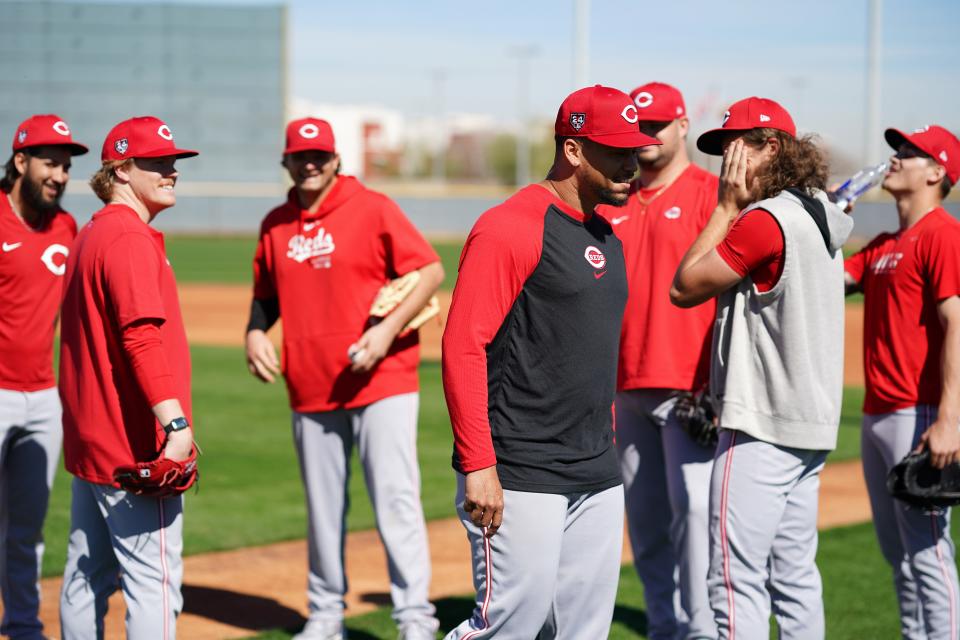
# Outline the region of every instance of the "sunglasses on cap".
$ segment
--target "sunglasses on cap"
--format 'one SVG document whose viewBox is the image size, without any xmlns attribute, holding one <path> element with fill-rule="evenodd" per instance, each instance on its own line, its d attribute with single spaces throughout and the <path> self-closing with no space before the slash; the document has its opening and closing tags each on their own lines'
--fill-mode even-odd
<svg viewBox="0 0 960 640">
<path fill-rule="evenodd" d="M 912 158 L 921 158 L 932 159 L 931 156 L 913 145 L 904 142 L 899 148 L 893 156 L 901 160 Z"/>
</svg>

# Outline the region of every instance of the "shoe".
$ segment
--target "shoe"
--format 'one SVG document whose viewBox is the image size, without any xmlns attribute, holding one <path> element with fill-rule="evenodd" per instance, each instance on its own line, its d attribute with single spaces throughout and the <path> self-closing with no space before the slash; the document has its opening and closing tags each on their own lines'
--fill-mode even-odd
<svg viewBox="0 0 960 640">
<path fill-rule="evenodd" d="M 300 632 L 293 636 L 292 640 L 347 640 L 347 632 L 342 622 L 334 623 L 323 621 L 308 621 L 304 628 Z"/>
<path fill-rule="evenodd" d="M 421 622 L 409 622 L 400 626 L 398 640 L 436 640 L 437 632 L 439 628 L 439 621 L 432 619 Z"/>
</svg>

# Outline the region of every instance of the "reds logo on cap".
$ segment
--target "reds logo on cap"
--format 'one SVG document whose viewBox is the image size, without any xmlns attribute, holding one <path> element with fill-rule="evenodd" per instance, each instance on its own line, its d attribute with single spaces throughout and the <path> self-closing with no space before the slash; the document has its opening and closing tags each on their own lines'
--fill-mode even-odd
<svg viewBox="0 0 960 640">
<path fill-rule="evenodd" d="M 625 106 L 621 113 L 621 117 L 629 123 L 633 124 L 637 123 L 639 119 L 638 114 L 637 107 L 632 103 Z M 628 116 L 628 112 L 632 114 Z"/>
<path fill-rule="evenodd" d="M 652 93 L 645 91 L 641 91 L 635 96 L 634 101 L 637 107 L 642 108 L 647 108 L 653 103 L 654 99 Z"/>
<path fill-rule="evenodd" d="M 604 268 L 606 261 L 604 254 L 596 247 L 591 245 L 585 248 L 584 257 L 590 265 L 597 269 Z"/>
<path fill-rule="evenodd" d="M 300 136 L 304 138 L 311 139 L 316 138 L 319 134 L 319 127 L 315 124 L 311 123 L 307 123 L 300 127 L 298 132 Z"/>
<path fill-rule="evenodd" d="M 52 124 L 52 129 L 57 133 L 64 136 L 70 136 L 70 131 L 67 125 L 64 121 L 60 120 Z"/>
<path fill-rule="evenodd" d="M 173 141 L 173 135 L 168 125 L 162 124 L 157 130 L 157 134 L 162 138 L 169 141 Z"/>
</svg>

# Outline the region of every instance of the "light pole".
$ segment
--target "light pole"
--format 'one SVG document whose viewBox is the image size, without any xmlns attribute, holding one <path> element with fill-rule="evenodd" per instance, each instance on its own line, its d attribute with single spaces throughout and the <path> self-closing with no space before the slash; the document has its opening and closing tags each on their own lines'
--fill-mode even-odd
<svg viewBox="0 0 960 640">
<path fill-rule="evenodd" d="M 865 120 L 864 143 L 864 149 L 865 157 L 862 162 L 864 166 L 877 162 L 880 156 L 879 141 L 880 118 L 881 112 L 881 66 L 882 44 L 881 40 L 882 20 L 882 0 L 869 0 L 868 17 L 868 39 L 866 108 L 867 116 Z"/>
<path fill-rule="evenodd" d="M 435 69 L 433 73 L 434 89 L 434 104 L 437 110 L 437 134 L 438 142 L 432 162 L 432 176 L 435 182 L 445 182 L 445 165 L 447 140 L 446 135 L 446 128 L 444 118 L 444 92 L 447 72 L 443 69 Z"/>
<path fill-rule="evenodd" d="M 527 115 L 529 87 L 529 60 L 538 54 L 538 47 L 534 45 L 513 46 L 509 51 L 510 56 L 517 59 L 518 70 L 517 112 L 520 125 L 516 137 L 516 169 L 515 180 L 518 187 L 524 186 L 529 183 L 530 169 L 530 159 Z"/>
<path fill-rule="evenodd" d="M 576 90 L 587 86 L 589 82 L 589 34 L 590 0 L 574 0 L 573 35 L 573 65 L 574 73 L 572 90 Z"/>
</svg>

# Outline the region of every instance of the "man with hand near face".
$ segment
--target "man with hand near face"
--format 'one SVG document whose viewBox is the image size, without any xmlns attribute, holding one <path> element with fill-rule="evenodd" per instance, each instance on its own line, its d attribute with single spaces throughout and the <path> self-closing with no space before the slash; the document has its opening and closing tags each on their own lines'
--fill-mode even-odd
<svg viewBox="0 0 960 640">
<path fill-rule="evenodd" d="M 395 620 L 403 640 L 433 639 L 439 625 L 428 597 L 430 560 L 421 502 L 417 448 L 419 332 L 403 331 L 405 324 L 424 307 L 444 278 L 438 255 L 390 198 L 367 189 L 354 177 L 339 175 L 340 161 L 331 127 L 323 119 L 305 118 L 288 123 L 283 161 L 293 183 L 287 202 L 269 213 L 262 224 L 254 262 L 254 292 L 246 338 L 247 364 L 252 375 L 271 383 L 280 372 L 276 351 L 265 332 L 281 317 L 283 321 L 283 368 L 293 412 L 292 428 L 307 500 L 309 568 L 308 584 L 309 620 L 297 640 L 338 640 L 346 635 L 343 624 L 346 584 L 343 553 L 350 455 L 356 442 L 379 531 L 387 553 Z M 373 324 L 369 315 L 370 304 L 387 281 L 417 270 L 421 277 L 411 293 L 383 320 Z"/>
<path fill-rule="evenodd" d="M 64 409 L 64 449 L 66 470 L 73 474 L 70 533 L 60 601 L 61 630 L 64 640 L 101 636 L 109 595 L 122 587 L 127 609 L 126 638 L 175 638 L 176 619 L 182 609 L 183 495 L 156 497 L 125 491 L 114 478 L 117 468 L 153 461 L 161 455 L 176 462 L 195 457 L 191 411 L 191 364 L 173 270 L 166 257 L 163 235 L 149 225 L 158 214 L 176 203 L 175 187 L 179 174 L 174 162 L 199 154 L 176 146 L 169 126 L 157 117 L 141 116 L 120 122 L 106 135 L 101 154 L 102 164 L 89 183 L 104 205 L 81 230 L 67 264 L 62 311 L 60 393 Z"/>
<path fill-rule="evenodd" d="M 53 341 L 60 303 L 65 261 L 77 232 L 75 220 L 59 206 L 69 178 L 72 156 L 87 153 L 87 147 L 73 141 L 69 127 L 57 114 L 31 116 L 14 131 L 12 153 L 0 183 L 0 298 L 4 306 L 0 318 L 0 528 L 0 585 L 4 613 L 0 634 L 14 638 L 38 638 L 44 628 L 38 617 L 40 572 L 44 547 L 42 530 L 62 441 L 61 409 L 52 365 Z"/>
<path fill-rule="evenodd" d="M 929 449 L 932 464 L 939 469 L 960 460 L 960 225 L 942 206 L 943 200 L 960 177 L 960 140 L 945 128 L 933 124 L 908 134 L 888 128 L 884 137 L 895 151 L 882 187 L 895 198 L 900 223 L 897 232 L 880 234 L 845 262 L 848 291 L 864 292 L 864 358 L 866 385 L 861 452 L 876 533 L 884 557 L 891 566 L 900 609 L 901 633 L 904 638 L 956 639 L 960 633 L 960 597 L 953 542 L 950 536 L 950 509 L 923 512 L 891 497 L 885 485 L 889 470 L 911 451 Z"/>
<path fill-rule="evenodd" d="M 709 593 L 720 638 L 767 638 L 771 601 L 782 638 L 816 639 L 824 636 L 822 589 L 816 562 L 819 475 L 828 452 L 836 446 L 842 392 L 844 312 L 842 247 L 854 223 L 825 196 L 826 164 L 810 136 L 798 137 L 790 113 L 773 100 L 751 97 L 731 105 L 721 126 L 698 137 L 700 151 L 723 156 L 717 208 L 677 269 L 670 295 L 674 303 L 685 308 L 719 297 L 713 336 L 710 391 L 718 410 L 720 434 L 711 480 Z"/>
<path fill-rule="evenodd" d="M 652 81 L 630 92 L 638 111 L 640 130 L 662 142 L 638 150 L 640 175 L 632 184 L 628 204 L 618 209 L 601 207 L 623 244 L 630 293 L 627 302 L 620 342 L 616 406 L 617 443 L 624 486 L 626 513 L 634 563 L 644 586 L 650 640 L 714 638 L 716 633 L 706 587 L 708 556 L 707 510 L 714 446 L 696 442 L 678 419 L 675 407 L 680 396 L 702 392 L 707 380 L 715 304 L 712 300 L 689 310 L 670 304 L 669 291 L 676 267 L 716 207 L 718 178 L 690 162 L 686 147 L 689 124 L 682 94 L 672 85 Z M 680 611 L 675 611 L 676 590 L 679 585 Z"/>
<path fill-rule="evenodd" d="M 637 166 L 636 149 L 659 142 L 640 132 L 636 105 L 621 91 L 599 85 L 574 92 L 562 102 L 555 124 L 556 151 L 553 165 L 545 180 L 527 187 L 480 217 L 466 240 L 443 343 L 443 381 L 454 434 L 453 465 L 458 475 L 457 509 L 471 545 L 476 601 L 474 615 L 451 631 L 447 639 L 564 637 L 587 640 L 608 637 L 618 582 L 623 523 L 623 496 L 612 422 L 618 344 L 627 286 L 623 249 L 609 222 L 595 210 L 599 204 L 625 205 Z"/>
</svg>

